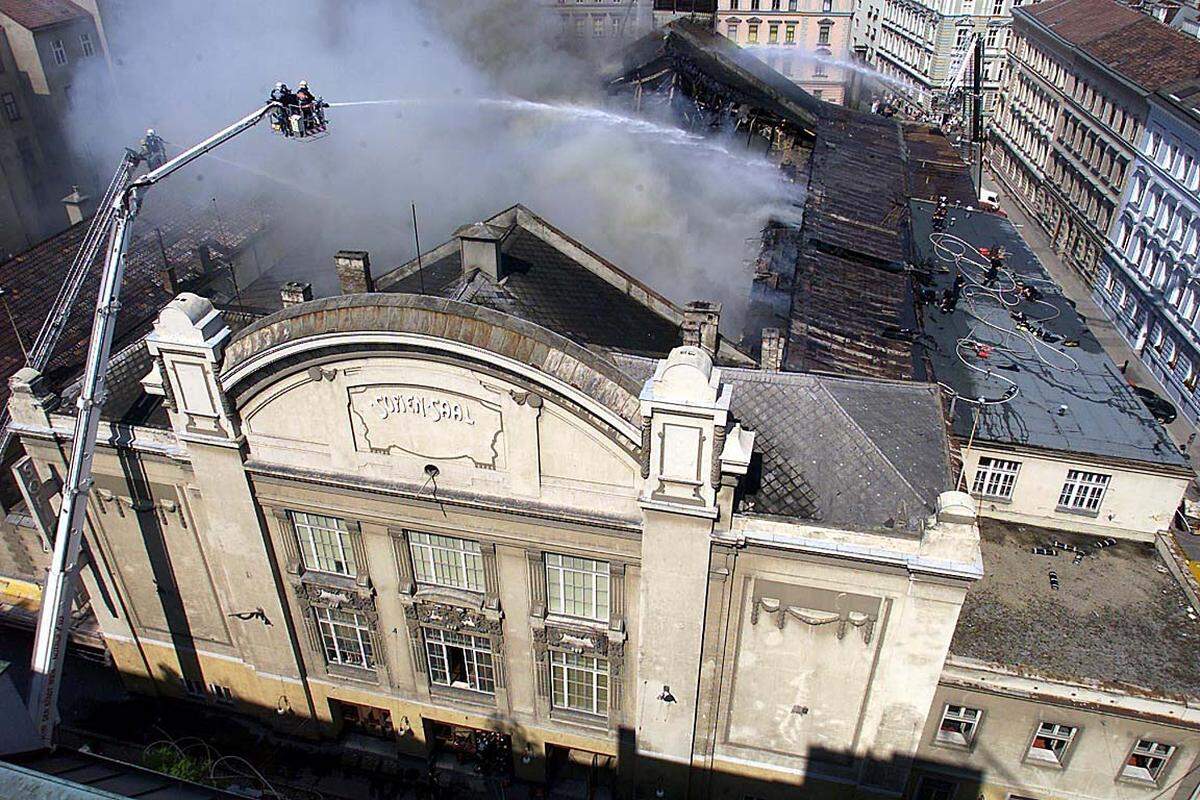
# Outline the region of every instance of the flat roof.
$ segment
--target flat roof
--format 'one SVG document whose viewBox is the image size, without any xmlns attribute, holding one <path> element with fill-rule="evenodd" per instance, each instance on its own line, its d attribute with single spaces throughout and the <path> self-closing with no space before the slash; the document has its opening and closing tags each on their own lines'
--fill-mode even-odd
<svg viewBox="0 0 1200 800">
<path fill-rule="evenodd" d="M 1183 591 L 1161 563 L 1153 544 L 1121 540 L 1107 547 L 1097 547 L 1106 539 L 989 519 L 979 519 L 984 576 L 969 588 L 949 650 L 953 655 L 1013 667 L 1048 677 L 1090 681 L 1122 688 L 1139 688 L 1173 696 L 1200 697 L 1200 672 L 1196 668 L 1196 653 L 1200 640 L 1200 621 Z M 1076 552 L 1055 547 L 1056 556 L 1034 555 L 1032 548 L 1050 546 L 1055 542 L 1075 547 L 1088 554 L 1075 564 Z M 1053 589 L 1049 577 L 1051 570 L 1058 576 L 1058 589 Z"/>
<path fill-rule="evenodd" d="M 938 302 L 955 281 L 955 261 L 937 252 L 931 238 L 934 203 L 911 201 L 913 261 L 930 271 L 922 310 L 923 332 L 917 342 L 935 377 L 953 399 L 952 427 L 956 436 L 1005 445 L 1023 446 L 1187 469 L 1189 462 L 1142 403 L 1069 300 L 1007 219 L 996 214 L 950 207 L 945 232 L 981 248 L 1005 248 L 1005 264 L 1014 279 L 999 278 L 1006 306 L 993 294 L 981 292 L 972 282 L 983 280 L 985 268 L 966 266 L 967 287 L 953 312 L 943 313 Z M 1018 298 L 1012 280 L 1034 286 L 1042 296 L 1040 303 Z M 962 343 L 965 338 L 990 347 L 990 352 Z M 1023 314 L 1032 326 L 1017 319 Z"/>
</svg>

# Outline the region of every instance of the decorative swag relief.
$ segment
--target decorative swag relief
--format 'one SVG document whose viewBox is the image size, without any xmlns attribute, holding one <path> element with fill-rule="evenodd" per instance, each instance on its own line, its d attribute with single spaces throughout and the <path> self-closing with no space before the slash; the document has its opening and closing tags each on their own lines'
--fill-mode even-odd
<svg viewBox="0 0 1200 800">
<path fill-rule="evenodd" d="M 768 581 L 755 581 L 750 624 L 757 625 L 763 613 L 770 617 L 778 629 L 783 630 L 790 618 L 812 627 L 835 626 L 836 636 L 841 641 L 851 627 L 859 630 L 864 644 L 869 645 L 874 637 L 875 629 L 879 621 L 882 602 L 880 598 L 816 588 L 790 585 Z"/>
</svg>

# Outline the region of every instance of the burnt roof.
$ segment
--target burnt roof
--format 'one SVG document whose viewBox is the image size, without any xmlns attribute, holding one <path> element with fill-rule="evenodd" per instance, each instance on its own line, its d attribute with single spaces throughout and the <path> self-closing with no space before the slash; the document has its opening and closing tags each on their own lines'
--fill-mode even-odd
<svg viewBox="0 0 1200 800">
<path fill-rule="evenodd" d="M 961 300 L 952 314 L 943 313 L 935 302 L 925 305 L 922 348 L 938 381 L 965 400 L 956 403 L 951 425 L 957 436 L 1006 445 L 1024 446 L 1185 469 L 1188 463 L 1164 429 L 1146 409 L 1070 302 L 1008 220 L 990 213 L 950 208 L 946 231 L 980 248 L 1005 248 L 1005 267 L 1020 280 L 1041 292 L 1041 304 L 1023 300 L 1015 305 L 1002 305 L 993 295 L 974 294 Z M 912 214 L 914 260 L 929 269 L 930 287 L 938 298 L 954 282 L 953 261 L 940 260 L 931 241 L 933 204 L 914 200 Z M 1049 333 L 1044 338 L 1035 336 L 1012 315 L 1023 313 Z M 959 341 L 967 338 L 994 347 L 985 357 L 965 346 L 960 357 Z M 968 280 L 982 280 L 983 269 L 970 269 Z M 986 398 L 990 403 L 980 408 L 977 421 L 975 398 Z M 1005 300 L 1014 302 L 1016 291 L 1008 291 Z M 1016 394 L 1004 400 L 1015 384 Z"/>
<path fill-rule="evenodd" d="M 979 522 L 984 576 L 969 588 L 950 647 L 951 655 L 1022 669 L 1051 678 L 1092 681 L 1120 687 L 1139 688 L 1171 696 L 1200 697 L 1200 675 L 1194 660 L 1200 640 L 1200 625 L 1181 588 L 1161 564 L 1153 544 L 1123 540 L 1105 548 L 1096 548 L 1101 538 L 982 518 Z M 1057 542 L 1081 549 L 1089 555 L 1076 565 L 1074 552 L 1057 548 L 1057 556 L 1034 555 L 1032 548 Z M 1047 575 L 1052 570 L 1058 575 L 1059 589 L 1052 589 Z"/>
<path fill-rule="evenodd" d="M 422 270 L 412 261 L 376 281 L 379 291 L 430 295 L 473 303 L 530 321 L 589 348 L 662 357 L 681 342 L 679 324 L 682 313 L 663 297 L 569 239 L 524 207 L 514 207 L 487 221 L 505 232 L 500 244 L 502 280 L 495 282 L 478 270 L 464 275 L 457 239 L 450 240 L 422 257 Z"/>
<path fill-rule="evenodd" d="M 26 29 L 35 30 L 71 21 L 75 19 L 89 17 L 88 12 L 69 0 L 0 0 L 0 14 L 4 14 Z"/>
<path fill-rule="evenodd" d="M 720 84 L 744 103 L 772 114 L 800 129 L 811 131 L 816 124 L 824 104 L 795 83 L 726 37 L 689 19 L 681 18 L 637 40 L 623 50 L 620 64 L 609 68 L 605 76 L 611 86 L 649 75 L 666 68 L 694 69 Z"/>
<path fill-rule="evenodd" d="M 785 517 L 860 530 L 918 530 L 919 520 L 935 510 L 937 496 L 951 485 L 947 438 L 938 388 L 932 384 L 722 367 L 722 380 L 732 387 L 731 414 L 747 428 L 756 431 L 756 453 L 738 506 L 741 513 Z M 655 360 L 613 354 L 610 358 L 623 371 L 642 383 L 654 374 Z"/>
<path fill-rule="evenodd" d="M 900 127 L 904 137 L 910 173 L 909 193 L 912 198 L 934 200 L 944 197 L 951 203 L 971 204 L 977 201 L 976 189 L 970 173 L 970 166 L 962 157 L 961 153 L 939 129 L 926 125 L 903 122 Z"/>
<path fill-rule="evenodd" d="M 1026 16 L 1145 91 L 1153 92 L 1164 86 L 1200 76 L 1200 41 L 1112 0 L 1050 0 L 1042 3 L 1014 8 L 1016 17 Z"/>
</svg>

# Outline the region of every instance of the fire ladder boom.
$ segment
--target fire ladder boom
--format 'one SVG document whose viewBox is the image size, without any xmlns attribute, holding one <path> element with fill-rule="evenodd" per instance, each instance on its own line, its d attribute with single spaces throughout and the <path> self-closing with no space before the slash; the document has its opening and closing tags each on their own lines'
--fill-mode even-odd
<svg viewBox="0 0 1200 800">
<path fill-rule="evenodd" d="M 106 398 L 105 383 L 116 319 L 120 306 L 120 292 L 133 221 L 140 210 L 142 192 L 188 164 L 258 123 L 279 104 L 273 101 L 127 185 L 131 164 L 122 166 L 108 207 L 101 210 L 91 258 L 82 252 L 84 274 L 105 231 L 109 235 L 76 419 L 70 457 L 54 538 L 54 549 L 39 613 L 33 654 L 29 710 L 44 746 L 52 747 L 57 713 L 57 700 L 69 629 L 69 620 L 80 560 L 87 496 L 92 484 L 91 471 L 102 407 Z M 69 310 L 56 307 L 56 311 L 69 315 Z"/>
</svg>

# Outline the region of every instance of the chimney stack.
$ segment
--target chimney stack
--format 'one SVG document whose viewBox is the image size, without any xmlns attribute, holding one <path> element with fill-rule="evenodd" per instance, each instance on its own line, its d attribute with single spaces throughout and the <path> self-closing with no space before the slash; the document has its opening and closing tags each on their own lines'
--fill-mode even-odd
<svg viewBox="0 0 1200 800">
<path fill-rule="evenodd" d="M 312 300 L 312 288 L 310 283 L 294 282 L 286 282 L 281 287 L 281 298 L 282 306 L 285 308 Z"/>
<path fill-rule="evenodd" d="M 779 328 L 764 328 L 762 332 L 760 361 L 761 369 L 765 371 L 776 372 L 782 370 L 784 355 L 784 341 Z"/>
<path fill-rule="evenodd" d="M 357 251 L 341 250 L 336 253 L 335 260 L 336 271 L 342 294 L 354 294 L 374 292 L 374 284 L 370 268 L 369 253 L 365 251 Z"/>
<path fill-rule="evenodd" d="M 493 282 L 497 282 L 504 277 L 501 255 L 501 243 L 506 233 L 504 229 L 483 223 L 477 223 L 460 228 L 456 233 L 460 243 L 460 251 L 463 274 L 467 275 L 476 270 L 483 273 Z"/>
<path fill-rule="evenodd" d="M 91 197 L 81 192 L 78 186 L 73 184 L 71 193 L 62 199 L 70 224 L 75 225 L 90 216 L 93 210 L 91 202 Z"/>
<path fill-rule="evenodd" d="M 699 347 L 706 351 L 710 357 L 715 357 L 718 343 L 718 329 L 721 311 L 721 304 L 713 301 L 692 301 L 685 306 L 682 327 L 682 339 L 685 346 Z"/>
<path fill-rule="evenodd" d="M 173 296 L 180 292 L 176 268 L 173 266 L 167 265 L 159 271 L 160 280 L 165 291 Z"/>
</svg>

